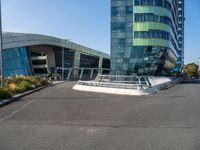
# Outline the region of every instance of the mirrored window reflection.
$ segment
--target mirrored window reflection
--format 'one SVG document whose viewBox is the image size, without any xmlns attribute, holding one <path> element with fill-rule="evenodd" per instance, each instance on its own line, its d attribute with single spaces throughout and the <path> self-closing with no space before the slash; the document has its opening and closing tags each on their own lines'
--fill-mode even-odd
<svg viewBox="0 0 200 150">
<path fill-rule="evenodd" d="M 26 76 L 30 75 L 30 68 L 28 58 L 28 49 L 26 47 L 23 47 L 19 48 L 7 49 L 3 50 L 3 59 L 4 77 L 6 78 L 11 75 L 22 75 Z"/>
<path fill-rule="evenodd" d="M 163 7 L 171 11 L 172 10 L 172 6 L 171 3 L 166 0 L 135 0 L 135 6 L 158 6 Z"/>
</svg>

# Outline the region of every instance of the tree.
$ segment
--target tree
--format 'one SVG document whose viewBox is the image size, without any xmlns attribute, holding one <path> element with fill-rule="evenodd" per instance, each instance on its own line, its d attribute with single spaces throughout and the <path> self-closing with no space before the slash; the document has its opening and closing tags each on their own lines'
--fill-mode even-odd
<svg viewBox="0 0 200 150">
<path fill-rule="evenodd" d="M 199 76 L 198 70 L 199 66 L 194 63 L 192 63 L 185 65 L 183 68 L 183 73 L 187 74 L 188 76 L 194 78 L 192 77 L 198 78 Z"/>
</svg>

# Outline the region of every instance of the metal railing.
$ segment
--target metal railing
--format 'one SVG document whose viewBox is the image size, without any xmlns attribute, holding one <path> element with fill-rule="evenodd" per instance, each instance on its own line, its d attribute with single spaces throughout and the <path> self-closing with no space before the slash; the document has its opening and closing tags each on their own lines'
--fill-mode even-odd
<svg viewBox="0 0 200 150">
<path fill-rule="evenodd" d="M 132 76 L 114 75 L 110 75 L 110 69 L 106 69 L 102 68 L 103 69 L 97 68 L 64 68 L 64 79 L 67 80 L 79 80 L 76 84 L 83 85 L 99 87 L 121 88 L 126 89 L 138 89 L 136 90 L 146 89 L 152 87 L 158 87 L 161 85 L 165 84 L 169 84 L 175 79 L 167 77 L 146 76 Z M 62 68 L 57 67 L 54 75 L 52 75 L 51 79 L 54 80 L 62 80 Z M 108 75 L 106 75 L 98 74 L 103 72 L 106 71 Z"/>
<path fill-rule="evenodd" d="M 53 72 L 51 76 L 48 77 L 52 80 L 62 80 L 62 70 L 64 70 L 64 80 L 86 80 L 84 81 L 90 80 L 94 80 L 97 76 L 100 73 L 104 73 L 108 74 L 110 73 L 110 69 L 102 68 L 65 68 L 63 69 L 62 67 L 58 67 L 56 68 L 51 72 Z"/>
<path fill-rule="evenodd" d="M 147 86 L 139 84 L 130 84 L 116 83 L 102 82 L 86 81 L 78 81 L 78 83 L 76 84 L 90 86 L 100 87 L 115 88 L 131 89 L 139 90 L 147 88 Z"/>
<path fill-rule="evenodd" d="M 138 89 L 136 90 L 146 89 L 152 87 L 158 87 L 165 84 L 169 85 L 176 79 L 174 78 L 164 77 L 146 76 L 132 76 L 106 75 L 100 75 L 98 74 L 94 81 L 78 81 L 77 84 L 82 85 L 100 87 L 116 88 L 131 89 Z"/>
</svg>

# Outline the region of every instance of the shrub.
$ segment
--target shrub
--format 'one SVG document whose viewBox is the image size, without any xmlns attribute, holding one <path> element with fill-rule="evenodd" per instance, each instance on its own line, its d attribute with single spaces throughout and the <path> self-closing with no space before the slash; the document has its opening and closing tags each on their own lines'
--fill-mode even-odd
<svg viewBox="0 0 200 150">
<path fill-rule="evenodd" d="M 9 91 L 13 94 L 16 94 L 17 92 L 17 87 L 18 83 L 15 77 L 11 76 L 12 77 L 8 77 L 8 78 L 5 82 L 5 89 Z"/>
<path fill-rule="evenodd" d="M 11 92 L 7 90 L 0 88 L 0 100 L 7 99 L 11 98 L 12 96 Z"/>
<path fill-rule="evenodd" d="M 18 84 L 16 89 L 17 93 L 21 93 L 31 89 L 31 86 L 29 82 L 27 81 L 23 81 Z"/>
<path fill-rule="evenodd" d="M 39 77 L 29 77 L 28 80 L 30 84 L 35 86 L 36 87 L 40 87 L 41 86 L 40 79 Z"/>
<path fill-rule="evenodd" d="M 24 92 L 28 90 L 33 89 L 37 87 L 44 86 L 49 84 L 49 81 L 45 78 L 43 78 L 35 76 L 26 77 L 24 76 L 19 76 L 13 77 L 15 76 L 12 76 L 8 77 L 8 78 L 5 83 L 5 90 L 9 91 L 10 93 L 14 95 L 20 93 Z"/>
<path fill-rule="evenodd" d="M 15 93 L 17 92 L 17 84 L 15 83 L 9 83 L 5 84 L 5 89 L 9 90 L 10 92 L 14 94 Z"/>
<path fill-rule="evenodd" d="M 21 83 L 20 82 L 28 80 L 27 79 L 27 77 L 23 76 L 16 76 L 15 79 L 17 83 Z"/>
<path fill-rule="evenodd" d="M 5 82 L 5 84 L 6 86 L 10 84 L 10 83 L 14 83 L 17 84 L 17 81 L 15 77 L 8 77 L 8 78 Z"/>
<path fill-rule="evenodd" d="M 41 78 L 40 81 L 41 85 L 44 86 L 49 84 L 49 81 L 45 78 Z"/>
</svg>

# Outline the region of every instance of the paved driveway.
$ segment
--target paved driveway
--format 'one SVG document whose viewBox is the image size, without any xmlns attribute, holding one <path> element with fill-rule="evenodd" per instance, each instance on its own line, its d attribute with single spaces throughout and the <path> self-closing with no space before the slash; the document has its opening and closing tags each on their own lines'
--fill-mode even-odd
<svg viewBox="0 0 200 150">
<path fill-rule="evenodd" d="M 105 94 L 74 91 L 71 88 L 75 82 L 66 82 L 42 90 L 22 98 L 15 102 L 0 109 L 0 150 L 200 150 L 200 83 L 196 82 L 185 82 L 165 91 L 163 91 L 156 95 L 136 97 L 130 96 L 109 95 Z"/>
</svg>

